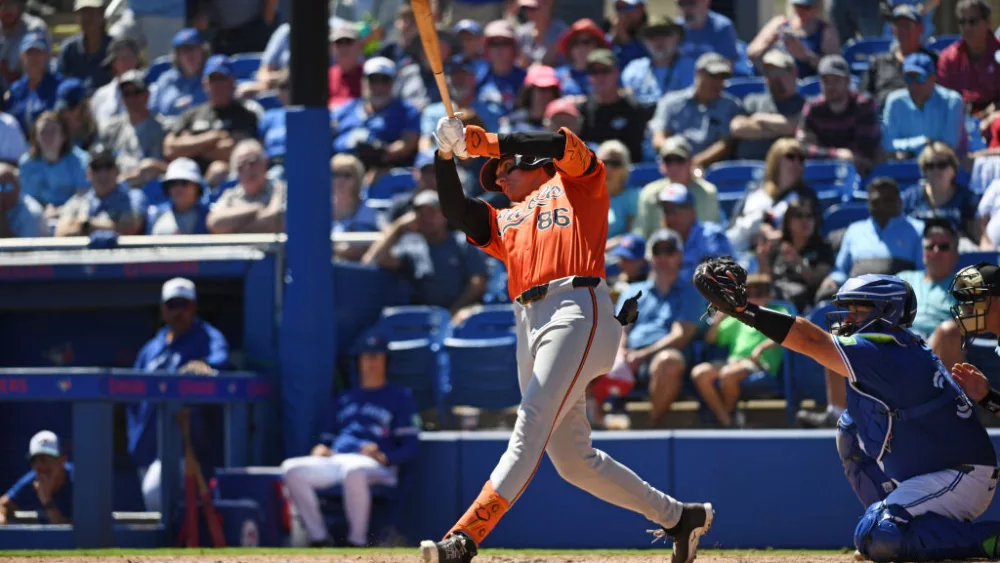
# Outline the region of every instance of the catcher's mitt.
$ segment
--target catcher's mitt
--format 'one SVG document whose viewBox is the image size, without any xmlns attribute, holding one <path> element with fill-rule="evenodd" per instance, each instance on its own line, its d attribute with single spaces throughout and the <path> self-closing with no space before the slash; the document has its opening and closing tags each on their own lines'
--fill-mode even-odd
<svg viewBox="0 0 1000 563">
<path fill-rule="evenodd" d="M 701 294 L 709 303 L 709 313 L 717 310 L 729 315 L 736 314 L 747 306 L 748 300 L 746 283 L 747 275 L 745 269 L 728 256 L 709 259 L 697 266 L 692 280 L 695 286 Z"/>
</svg>

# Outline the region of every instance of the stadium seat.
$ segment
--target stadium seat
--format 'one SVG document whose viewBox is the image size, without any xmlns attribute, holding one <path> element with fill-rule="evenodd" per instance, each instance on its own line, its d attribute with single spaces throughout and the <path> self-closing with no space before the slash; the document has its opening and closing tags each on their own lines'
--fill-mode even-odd
<svg viewBox="0 0 1000 563">
<path fill-rule="evenodd" d="M 957 34 L 952 35 L 945 35 L 932 38 L 927 42 L 927 49 L 939 53 L 956 41 L 962 37 Z"/>
<path fill-rule="evenodd" d="M 493 305 L 486 305 L 465 319 L 460 325 L 453 327 L 451 337 L 468 339 L 483 338 L 494 338 L 508 336 L 515 334 L 515 319 L 513 306 L 509 304 L 497 304 Z"/>
<path fill-rule="evenodd" d="M 718 199 L 723 212 L 730 217 L 736 205 L 749 190 L 757 186 L 764 176 L 764 165 L 763 161 L 741 160 L 722 162 L 711 165 L 705 172 L 704 179 L 715 185 L 718 191 Z"/>
<path fill-rule="evenodd" d="M 660 165 L 658 161 L 653 162 L 644 162 L 636 163 L 631 166 L 628 182 L 628 188 L 640 189 L 651 182 L 662 179 L 664 177 L 660 170 Z"/>
<path fill-rule="evenodd" d="M 852 39 L 842 48 L 842 54 L 850 66 L 853 74 L 859 75 L 869 68 L 869 59 L 872 55 L 889 52 L 893 38 L 877 37 L 867 37 L 859 39 Z"/>
<path fill-rule="evenodd" d="M 896 181 L 899 187 L 901 193 L 918 184 L 922 179 L 922 174 L 916 160 L 906 160 L 904 161 L 892 161 L 883 163 L 875 167 L 863 183 L 865 190 L 872 179 L 882 176 L 890 177 Z"/>
<path fill-rule="evenodd" d="M 245 81 L 253 79 L 261 63 L 261 53 L 243 53 L 232 56 L 230 59 L 236 79 L 239 81 Z"/>
<path fill-rule="evenodd" d="M 451 386 L 447 402 L 452 406 L 470 406 L 484 409 L 497 410 L 517 405 L 521 398 L 518 380 L 517 351 L 517 340 L 513 307 L 509 305 L 494 305 L 485 307 L 454 328 L 452 337 L 446 338 L 444 344 L 449 360 Z"/>
<path fill-rule="evenodd" d="M 147 85 L 151 85 L 156 82 L 159 76 L 172 67 L 173 63 L 172 57 L 168 55 L 164 55 L 156 58 L 147 68 L 145 78 Z"/>
<path fill-rule="evenodd" d="M 373 184 L 366 189 L 365 199 L 392 199 L 395 195 L 414 190 L 416 187 L 416 183 L 409 169 L 401 168 L 396 168 L 391 170 L 380 178 Z"/>
<path fill-rule="evenodd" d="M 443 353 L 442 344 L 450 329 L 450 314 L 445 308 L 431 306 L 401 306 L 385 308 L 375 328 L 384 334 L 389 342 L 388 377 L 390 382 L 408 387 L 412 390 L 418 406 L 422 410 L 436 407 L 444 414 L 443 398 L 447 388 L 447 359 Z"/>
<path fill-rule="evenodd" d="M 869 209 L 867 203 L 854 201 L 855 202 L 847 202 L 836 205 L 826 210 L 823 215 L 822 233 L 824 237 L 828 236 L 831 232 L 845 228 L 851 224 L 869 217 Z"/>
<path fill-rule="evenodd" d="M 726 81 L 725 91 L 733 96 L 741 99 L 750 94 L 759 93 L 763 93 L 767 91 L 767 84 L 765 79 L 761 77 L 745 77 L 741 78 L 732 78 Z"/>
<path fill-rule="evenodd" d="M 996 251 L 982 251 L 978 252 L 964 252 L 960 254 L 956 267 L 956 269 L 959 269 L 982 262 L 987 262 L 995 264 L 1000 262 L 1000 254 Z"/>
<path fill-rule="evenodd" d="M 257 97 L 256 100 L 264 110 L 274 109 L 282 106 L 281 102 L 277 95 L 272 92 L 267 92 Z"/>
<path fill-rule="evenodd" d="M 859 176 L 853 163 L 839 160 L 819 160 L 811 159 L 806 162 L 803 173 L 805 182 L 814 189 L 824 209 L 848 199 L 860 183 Z"/>
<path fill-rule="evenodd" d="M 747 45 L 745 41 L 738 39 L 736 43 L 738 56 L 733 65 L 733 75 L 736 77 L 747 77 L 760 76 L 759 70 L 750 60 L 746 53 Z"/>
</svg>

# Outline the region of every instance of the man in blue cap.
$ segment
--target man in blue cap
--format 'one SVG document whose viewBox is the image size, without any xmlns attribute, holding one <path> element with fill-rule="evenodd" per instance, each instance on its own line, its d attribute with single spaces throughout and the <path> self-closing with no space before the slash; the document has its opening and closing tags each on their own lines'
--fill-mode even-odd
<svg viewBox="0 0 1000 563">
<path fill-rule="evenodd" d="M 333 545 L 321 512 L 316 491 L 339 485 L 343 488 L 344 511 L 348 522 L 347 545 L 357 547 L 369 545 L 369 522 L 372 485 L 397 486 L 398 467 L 413 460 L 418 453 L 421 422 L 412 393 L 408 388 L 389 384 L 386 376 L 388 344 L 386 337 L 373 329 L 361 336 L 353 351 L 357 356 L 357 386 L 339 396 L 330 412 L 330 421 L 310 455 L 288 459 L 282 463 L 285 483 L 293 506 L 314 547 L 324 547 Z"/>
<path fill-rule="evenodd" d="M 207 95 L 202 86 L 202 71 L 209 53 L 207 44 L 197 29 L 185 28 L 175 34 L 172 41 L 174 66 L 166 71 L 155 80 L 150 89 L 151 96 L 150 107 L 154 112 L 167 118 L 174 118 L 207 100 Z"/>
<path fill-rule="evenodd" d="M 620 272 L 615 281 L 612 291 L 613 296 L 624 292 L 629 284 L 647 280 L 649 272 L 649 264 L 645 256 L 646 240 L 640 234 L 628 233 L 619 238 L 617 246 L 608 254 L 616 259 Z"/>
<path fill-rule="evenodd" d="M 726 235 L 726 231 L 717 223 L 698 221 L 693 195 L 683 184 L 672 183 L 663 188 L 658 196 L 663 214 L 663 226 L 679 234 L 683 242 L 683 258 L 680 269 L 680 279 L 686 281 L 690 280 L 698 264 L 707 258 L 734 254 L 732 246 Z"/>
<path fill-rule="evenodd" d="M 230 59 L 223 55 L 214 55 L 206 62 L 203 72 L 203 86 L 209 101 L 187 111 L 182 114 L 164 140 L 164 157 L 168 160 L 183 157 L 193 158 L 205 170 L 211 162 L 222 161 L 228 170 L 228 162 L 233 148 L 239 141 L 256 138 L 258 130 L 258 120 L 260 116 L 234 97 L 235 76 Z"/>
<path fill-rule="evenodd" d="M 0 92 L 4 91 L 22 75 L 22 69 L 19 54 L 19 46 L 26 35 L 36 33 L 43 37 L 51 45 L 51 38 L 46 24 L 43 19 L 26 12 L 26 0 L 7 0 L 0 7 Z"/>
<path fill-rule="evenodd" d="M 483 128 L 489 131 L 497 130 L 500 117 L 506 113 L 501 104 L 494 101 L 482 100 L 477 97 L 479 91 L 477 73 L 483 62 L 463 54 L 452 56 L 446 65 L 446 77 L 449 82 L 453 105 L 456 112 L 462 109 L 473 109 L 483 122 Z M 443 102 L 436 102 L 426 106 L 421 115 L 421 149 L 428 149 L 434 146 L 432 135 L 440 118 L 445 117 L 446 113 Z M 468 121 L 468 116 L 464 115 L 464 121 Z"/>
<path fill-rule="evenodd" d="M 32 33 L 24 36 L 20 46 L 20 59 L 24 74 L 12 84 L 4 96 L 3 103 L 6 112 L 18 119 L 26 134 L 30 134 L 33 121 L 43 111 L 53 109 L 56 101 L 56 93 L 61 79 L 60 75 L 49 70 L 50 43 L 43 34 Z"/>
<path fill-rule="evenodd" d="M 917 52 L 909 55 L 904 59 L 903 74 L 906 87 L 888 94 L 882 116 L 882 142 L 885 153 L 899 159 L 914 159 L 929 141 L 941 141 L 954 148 L 959 155 L 964 154 L 967 148 L 964 120 L 964 108 L 962 95 L 937 84 L 936 62 L 926 53 Z"/>
<path fill-rule="evenodd" d="M 455 35 L 460 47 L 459 54 L 463 55 L 471 60 L 482 61 L 484 45 L 483 28 L 476 20 L 468 19 L 464 19 L 459 21 L 453 26 L 452 31 Z"/>
<path fill-rule="evenodd" d="M 927 54 L 936 61 L 937 54 L 926 47 L 922 42 L 926 30 L 921 16 L 914 7 L 908 4 L 900 4 L 893 7 L 890 31 L 895 40 L 889 51 L 873 55 L 869 60 L 869 66 L 861 78 L 858 90 L 868 93 L 876 102 L 879 109 L 884 107 L 886 99 L 890 93 L 906 86 L 902 70 L 904 59 L 912 53 L 922 52 Z"/>
</svg>

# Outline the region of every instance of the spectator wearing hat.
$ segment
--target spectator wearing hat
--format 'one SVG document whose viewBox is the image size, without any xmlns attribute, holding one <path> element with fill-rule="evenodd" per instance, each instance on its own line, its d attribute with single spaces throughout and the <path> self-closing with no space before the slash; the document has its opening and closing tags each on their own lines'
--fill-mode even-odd
<svg viewBox="0 0 1000 563">
<path fill-rule="evenodd" d="M 74 467 L 72 463 L 67 461 L 67 455 L 60 447 L 59 437 L 53 432 L 42 429 L 30 439 L 27 457 L 32 469 L 17 481 L 0 499 L 0 525 L 15 524 L 15 511 L 36 511 L 39 524 L 71 524 L 73 516 L 73 491 Z"/>
<path fill-rule="evenodd" d="M 661 228 L 663 218 L 662 207 L 659 201 L 659 193 L 672 183 L 684 185 L 694 200 L 695 213 L 698 221 L 718 223 L 721 221 L 721 211 L 719 206 L 716 186 L 695 175 L 691 160 L 692 154 L 690 143 L 682 136 L 676 135 L 667 139 L 660 151 L 659 169 L 664 178 L 651 182 L 642 188 L 639 195 L 636 220 L 632 232 L 648 237 Z"/>
<path fill-rule="evenodd" d="M 429 104 L 441 101 L 440 93 L 437 87 L 435 78 L 426 54 L 421 47 L 412 61 L 404 65 L 397 64 L 399 71 L 394 83 L 393 94 L 398 97 L 409 102 L 419 110 L 425 109 Z M 438 24 L 437 29 L 441 61 L 449 61 L 456 48 L 456 40 L 450 28 Z"/>
<path fill-rule="evenodd" d="M 810 158 L 835 159 L 853 162 L 861 174 L 867 174 L 879 159 L 881 150 L 879 120 L 873 100 L 865 94 L 851 90 L 850 66 L 841 55 L 828 55 L 821 60 L 818 71 L 821 82 L 821 95 L 807 101 L 803 108 L 796 135 Z"/>
<path fill-rule="evenodd" d="M 611 27 L 609 35 L 612 44 L 611 48 L 623 68 L 632 61 L 649 55 L 640 39 L 639 34 L 648 21 L 649 16 L 647 11 L 646 0 L 616 0 L 614 4 L 614 13 L 611 19 Z"/>
<path fill-rule="evenodd" d="M 647 386 L 652 404 L 649 425 L 657 425 L 680 394 L 684 374 L 694 361 L 688 345 L 702 325 L 700 319 L 705 309 L 705 302 L 688 281 L 680 278 L 684 244 L 679 234 L 668 229 L 660 229 L 647 240 L 646 257 L 651 266 L 649 277 L 644 281 L 632 284 L 619 298 L 618 308 L 629 298 L 642 293 L 638 300 L 638 318 L 635 323 L 625 327 L 616 362 L 624 361 L 638 384 Z"/>
<path fill-rule="evenodd" d="M 477 67 L 479 62 L 464 55 L 455 55 L 445 64 L 445 72 L 452 98 L 453 107 L 455 112 L 473 110 L 483 122 L 484 130 L 491 131 L 498 131 L 500 117 L 508 113 L 499 102 L 484 101 L 478 97 L 478 88 Z M 439 120 L 447 114 L 442 101 L 429 104 L 421 113 L 420 121 L 421 127 L 420 150 L 433 150 L 434 144 L 432 136 Z M 468 116 L 463 114 L 463 121 L 468 123 Z"/>
<path fill-rule="evenodd" d="M 469 19 L 464 19 L 459 21 L 453 26 L 452 31 L 456 38 L 458 47 L 457 54 L 462 56 L 472 61 L 482 62 L 484 47 L 483 27 L 475 20 Z M 410 33 L 416 33 L 414 29 Z"/>
<path fill-rule="evenodd" d="M 110 147 L 116 155 L 118 167 L 122 177 L 132 185 L 142 185 L 165 172 L 167 167 L 163 154 L 163 143 L 165 136 L 164 122 L 161 117 L 153 114 L 149 108 L 149 95 L 142 71 L 133 69 L 122 74 L 111 83 L 116 85 L 119 90 L 118 94 L 124 106 L 124 112 L 116 115 L 104 122 L 99 134 L 100 142 Z"/>
<path fill-rule="evenodd" d="M 892 92 L 906 87 L 903 72 L 903 62 L 910 54 L 924 53 L 936 61 L 937 55 L 922 44 L 922 34 L 923 26 L 920 16 L 911 5 L 901 4 L 893 8 L 891 30 L 895 40 L 889 52 L 875 54 L 870 59 L 868 68 L 861 78 L 859 91 L 866 93 L 876 101 L 877 106 L 881 111 L 888 95 Z"/>
<path fill-rule="evenodd" d="M 130 189 L 127 184 L 118 182 L 118 169 L 115 157 L 110 148 L 96 143 L 91 149 L 87 173 L 91 188 L 70 198 L 61 209 L 59 218 L 55 231 L 55 236 L 73 236 L 86 235 L 99 230 L 110 230 L 122 235 L 136 235 L 144 232 L 148 203 L 143 191 Z"/>
<path fill-rule="evenodd" d="M 487 273 L 483 254 L 467 241 L 464 233 L 451 231 L 441 210 L 438 194 L 435 190 L 423 190 L 415 195 L 413 201 L 414 210 L 393 221 L 383 232 L 382 236 L 371 246 L 362 259 L 362 264 L 372 264 L 396 273 L 413 285 L 413 303 L 445 307 L 455 317 L 463 308 L 480 303 L 486 289 Z"/>
<path fill-rule="evenodd" d="M 682 48 L 686 54 L 696 59 L 706 53 L 716 53 L 733 63 L 739 58 L 738 52 L 736 31 L 732 21 L 728 17 L 710 10 L 711 0 L 676 0 L 680 15 L 677 21 L 684 26 L 685 33 Z"/>
<path fill-rule="evenodd" d="M 679 234 L 683 243 L 683 258 L 680 268 L 681 279 L 687 280 L 692 278 L 696 267 L 707 258 L 727 255 L 734 256 L 734 250 L 727 237 L 725 229 L 717 223 L 698 221 L 692 194 L 683 184 L 673 183 L 668 185 L 659 192 L 659 201 L 663 217 L 662 226 Z"/>
<path fill-rule="evenodd" d="M 208 234 L 207 221 L 209 207 L 204 200 L 204 180 L 196 162 L 188 158 L 181 157 L 170 163 L 161 182 L 163 192 L 169 200 L 154 206 L 150 206 L 147 221 L 147 234 L 152 235 L 202 234 Z"/>
<path fill-rule="evenodd" d="M 606 49 L 599 49 L 588 55 L 588 73 L 592 91 L 579 108 L 584 120 L 581 137 L 587 143 L 601 143 L 607 140 L 616 139 L 622 141 L 629 149 L 630 156 L 633 162 L 642 162 L 643 148 L 643 140 L 651 112 L 634 98 L 630 92 L 624 91 L 620 88 L 620 67 L 613 52 Z"/>
<path fill-rule="evenodd" d="M 63 122 L 73 144 L 82 149 L 87 150 L 97 137 L 98 131 L 98 125 L 90 111 L 90 99 L 87 94 L 87 90 L 78 78 L 67 78 L 62 81 L 57 89 L 57 100 L 54 108 Z"/>
<path fill-rule="evenodd" d="M 893 10 L 901 6 L 905 6 L 911 9 L 918 17 L 923 30 L 921 34 L 921 41 L 925 42 L 931 39 L 935 35 L 934 12 L 941 5 L 941 0 L 890 0 Z M 883 36 L 888 36 L 892 35 L 891 22 L 886 22 L 884 27 Z"/>
<path fill-rule="evenodd" d="M 786 14 L 773 17 L 761 30 L 747 47 L 747 56 L 756 63 L 760 64 L 764 55 L 772 49 L 783 51 L 793 58 L 799 76 L 804 78 L 816 75 L 820 59 L 825 55 L 841 53 L 840 45 L 835 27 L 825 20 L 821 0 L 790 0 Z"/>
<path fill-rule="evenodd" d="M 509 127 L 511 132 L 535 132 L 544 130 L 543 122 L 545 110 L 549 103 L 561 97 L 562 93 L 559 80 L 553 67 L 537 64 L 529 68 L 524 86 L 518 95 L 514 106 L 514 110 L 508 117 L 510 123 Z"/>
<path fill-rule="evenodd" d="M 412 104 L 393 95 L 393 81 L 397 75 L 395 62 L 383 57 L 376 57 L 364 62 L 363 97 L 350 101 L 333 111 L 333 152 L 353 152 L 359 156 L 366 168 L 375 176 L 391 167 L 410 164 L 418 148 L 420 131 L 420 113 Z"/>
<path fill-rule="evenodd" d="M 517 0 L 520 9 L 526 20 L 515 30 L 522 58 L 521 63 L 526 68 L 534 64 L 543 64 L 554 67 L 561 65 L 564 61 L 561 54 L 555 47 L 561 37 L 569 28 L 567 23 L 553 15 L 554 0 Z"/>
<path fill-rule="evenodd" d="M 597 49 L 611 49 L 611 44 L 600 27 L 590 19 L 585 18 L 576 21 L 563 33 L 555 47 L 565 64 L 556 67 L 556 73 L 560 80 L 561 87 L 564 95 L 569 96 L 589 95 L 591 91 L 589 77 L 587 70 L 587 60 L 590 53 Z"/>
<path fill-rule="evenodd" d="M 333 156 L 330 162 L 332 179 L 331 190 L 332 217 L 331 234 L 351 232 L 378 232 L 377 218 L 374 209 L 362 204 L 361 188 L 365 170 L 359 159 L 353 155 L 342 153 Z M 422 159 L 419 155 L 417 164 L 420 168 L 414 168 L 414 174 L 418 175 L 424 172 Z M 359 260 L 365 248 L 354 244 L 354 250 L 361 248 L 361 252 L 350 259 Z"/>
<path fill-rule="evenodd" d="M 32 130 L 28 152 L 19 161 L 20 181 L 23 192 L 37 201 L 44 207 L 47 219 L 59 216 L 59 209 L 76 193 L 87 189 L 89 185 L 86 170 L 89 154 L 71 143 L 63 124 L 55 112 L 47 111 L 42 113 L 37 119 Z"/>
<path fill-rule="evenodd" d="M 173 66 L 158 77 L 154 84 L 150 86 L 150 107 L 153 112 L 169 119 L 168 124 L 184 112 L 205 102 L 208 98 L 202 82 L 203 70 L 209 54 L 208 47 L 198 30 L 186 27 L 175 34 L 172 43 Z"/>
<path fill-rule="evenodd" d="M 113 76 L 110 82 L 96 89 L 90 99 L 91 113 L 98 124 L 103 124 L 111 118 L 126 111 L 121 97 L 119 80 L 121 76 L 127 72 L 138 69 L 141 65 L 139 44 L 133 38 L 119 38 L 112 41 L 108 47 L 108 54 L 103 63 Z"/>
<path fill-rule="evenodd" d="M 716 53 L 706 53 L 697 58 L 694 84 L 691 88 L 669 94 L 658 102 L 655 113 L 649 124 L 654 148 L 660 151 L 667 138 L 675 134 L 683 135 L 691 145 L 694 153 L 692 160 L 697 168 L 704 168 L 713 163 L 728 158 L 735 144 L 730 131 L 730 124 L 734 116 L 745 113 L 739 100 L 723 90 L 725 82 L 732 74 L 732 65 L 726 58 Z"/>
<path fill-rule="evenodd" d="M 104 0 L 74 0 L 74 14 L 81 31 L 63 41 L 60 47 L 58 66 L 59 72 L 65 77 L 74 77 L 79 79 L 89 93 L 110 82 L 111 78 L 104 63 L 111 40 L 105 29 Z"/>
<path fill-rule="evenodd" d="M 617 297 L 626 290 L 629 284 L 640 282 L 646 280 L 649 274 L 649 263 L 645 257 L 646 238 L 634 233 L 627 233 L 619 237 L 617 245 L 608 253 L 611 257 L 615 258 L 620 272 L 615 280 L 611 292 Z"/>
<path fill-rule="evenodd" d="M 965 133 L 965 114 L 961 95 L 937 84 L 935 61 L 928 55 L 923 53 L 914 53 L 906 57 L 903 68 L 905 88 L 889 93 L 882 114 L 882 142 L 884 154 L 899 159 L 913 159 L 930 141 L 940 141 L 949 146 L 957 148 L 960 155 L 966 153 L 967 141 Z"/>
<path fill-rule="evenodd" d="M 1000 82 L 996 79 L 1000 71 L 1000 39 L 992 33 L 990 4 L 985 0 L 959 0 L 956 4 L 955 12 L 962 37 L 942 51 L 937 62 L 938 80 L 941 86 L 959 92 L 973 113 L 988 121 L 995 112 L 984 111 L 1000 102 Z"/>
<path fill-rule="evenodd" d="M 631 61 L 624 69 L 621 76 L 622 85 L 632 91 L 637 100 L 645 106 L 654 107 L 665 94 L 689 88 L 694 83 L 695 69 L 695 60 L 686 54 L 681 53 L 680 48 L 684 34 L 684 28 L 666 15 L 655 18 L 641 31 L 643 43 L 649 55 Z"/>
<path fill-rule="evenodd" d="M 6 111 L 18 119 L 26 133 L 30 132 L 31 125 L 39 114 L 55 107 L 57 89 L 63 77 L 49 69 L 50 44 L 44 35 L 34 33 L 25 35 L 20 46 L 20 58 L 23 75 L 11 84 L 3 99 L 3 106 Z"/>
<path fill-rule="evenodd" d="M 165 324 L 140 350 L 132 368 L 142 372 L 167 371 L 184 374 L 211 377 L 230 366 L 229 345 L 224 335 L 216 328 L 198 316 L 198 298 L 195 284 L 187 278 L 172 278 L 162 285 L 159 310 Z M 161 470 L 158 452 L 157 421 L 158 407 L 153 403 L 145 401 L 128 405 L 126 409 L 126 420 L 129 455 L 137 466 L 146 510 L 161 511 L 160 478 Z M 208 434 L 215 428 L 204 424 L 202 409 L 192 408 L 189 415 L 190 434 L 195 452 L 204 470 L 211 470 L 220 444 L 211 444 L 215 437 Z"/>
<path fill-rule="evenodd" d="M 780 137 L 794 137 L 805 101 L 797 90 L 797 69 L 793 58 L 783 51 L 773 49 L 764 55 L 762 62 L 764 74 L 767 80 L 768 92 L 747 95 L 744 99 L 743 104 L 746 115 L 736 115 L 730 123 L 730 130 L 736 141 L 736 159 L 764 160 L 770 147 Z"/>
<path fill-rule="evenodd" d="M 28 148 L 27 140 L 24 131 L 16 118 L 10 114 L 0 111 L 0 163 L 8 163 L 16 165 L 20 158 L 27 152 Z"/>
<path fill-rule="evenodd" d="M 21 192 L 17 167 L 7 163 L 0 163 L 0 238 L 19 238 L 46 237 L 50 235 L 50 229 L 44 215 L 44 209 L 35 199 Z"/>
<path fill-rule="evenodd" d="M 0 93 L 8 90 L 21 76 L 23 71 L 22 67 L 20 47 L 25 36 L 36 33 L 48 46 L 53 43 L 45 21 L 41 18 L 26 12 L 26 0 L 7 0 L 0 11 Z"/>
<path fill-rule="evenodd" d="M 285 487 L 313 547 L 332 546 L 316 491 L 339 485 L 343 490 L 343 506 L 348 525 L 347 543 L 353 547 L 363 547 L 371 544 L 369 529 L 372 485 L 395 487 L 398 482 L 399 466 L 415 460 L 419 449 L 420 418 L 415 400 L 410 389 L 388 383 L 386 374 L 388 350 L 388 343 L 384 335 L 372 330 L 363 334 L 352 350 L 357 359 L 357 386 L 341 394 L 330 411 L 330 420 L 309 456 L 290 458 L 282 463 Z"/>
<path fill-rule="evenodd" d="M 559 131 L 564 126 L 578 136 L 582 133 L 583 118 L 576 104 L 572 98 L 565 97 L 550 102 L 546 107 L 543 123 L 545 130 L 555 133 Z"/>
<path fill-rule="evenodd" d="M 184 112 L 173 125 L 164 140 L 163 151 L 166 159 L 171 160 L 181 157 L 193 158 L 204 170 L 214 161 L 228 161 L 235 144 L 245 139 L 253 139 L 257 136 L 259 115 L 234 97 L 234 72 L 229 58 L 223 55 L 214 55 L 206 62 L 203 74 L 203 86 L 209 98 L 206 102 Z"/>
<path fill-rule="evenodd" d="M 480 100 L 499 104 L 508 113 L 512 111 L 517 94 L 521 89 L 526 77 L 526 70 L 516 65 L 518 50 L 514 28 L 510 23 L 504 20 L 496 20 L 487 25 L 484 33 L 485 39 L 485 57 L 488 67 L 479 82 L 479 96 Z"/>
<path fill-rule="evenodd" d="M 287 200 L 287 190 L 284 182 L 267 177 L 267 159 L 262 145 L 256 139 L 246 139 L 241 141 L 233 148 L 229 168 L 237 173 L 237 185 L 224 191 L 213 205 L 207 219 L 207 227 L 212 234 L 253 233 L 283 233 Z"/>
<path fill-rule="evenodd" d="M 360 98 L 362 94 L 363 59 L 363 45 L 359 38 L 357 25 L 351 22 L 345 22 L 331 30 L 329 39 L 335 61 L 328 70 L 328 79 L 329 91 L 328 105 L 329 109 L 335 109 L 352 100 Z"/>
</svg>

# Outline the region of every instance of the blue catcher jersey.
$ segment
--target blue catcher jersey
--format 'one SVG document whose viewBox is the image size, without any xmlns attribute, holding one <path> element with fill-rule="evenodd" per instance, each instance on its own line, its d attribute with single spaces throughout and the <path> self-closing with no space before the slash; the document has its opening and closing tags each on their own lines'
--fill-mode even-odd
<svg viewBox="0 0 1000 563">
<path fill-rule="evenodd" d="M 891 333 L 870 333 L 833 337 L 848 369 L 849 375 L 847 410 L 856 422 L 863 449 L 878 462 L 887 476 L 898 482 L 920 475 L 953 468 L 965 464 L 995 466 L 997 462 L 995 451 L 973 403 L 961 389 L 944 366 L 919 337 L 907 331 L 895 331 Z"/>
</svg>

